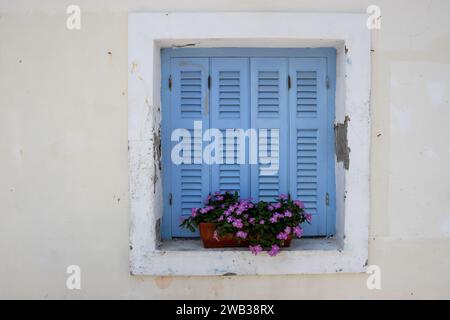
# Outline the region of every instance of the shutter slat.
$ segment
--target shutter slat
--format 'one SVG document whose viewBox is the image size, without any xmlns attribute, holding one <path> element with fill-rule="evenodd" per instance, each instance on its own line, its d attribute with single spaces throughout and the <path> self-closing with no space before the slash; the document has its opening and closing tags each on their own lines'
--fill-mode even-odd
<svg viewBox="0 0 450 320">
<path fill-rule="evenodd" d="M 290 193 L 304 203 L 306 211 L 313 215 L 311 225 L 305 224 L 303 226 L 305 235 L 326 235 L 326 209 L 325 200 L 327 175 L 326 144 L 326 90 L 325 86 L 326 66 L 325 60 L 321 58 L 290 58 L 290 74 L 294 75 L 293 89 L 290 93 L 290 115 L 289 119 L 290 125 L 290 169 L 292 173 L 290 184 Z"/>
<path fill-rule="evenodd" d="M 211 61 L 213 81 L 211 91 L 211 127 L 220 130 L 222 136 L 220 157 L 223 163 L 211 165 L 212 175 L 212 191 L 229 192 L 238 192 L 241 197 L 249 197 L 249 167 L 246 165 L 239 165 L 238 160 L 239 150 L 246 147 L 238 145 L 238 140 L 227 136 L 226 128 L 235 129 L 240 128 L 246 131 L 249 127 L 249 106 L 250 94 L 248 88 L 249 81 L 248 68 L 248 58 L 212 58 Z M 227 153 L 232 153 L 231 159 L 227 159 Z"/>
<path fill-rule="evenodd" d="M 207 81 L 209 73 L 209 58 L 172 58 L 171 63 L 172 89 L 170 96 L 171 100 L 170 109 L 170 128 L 169 137 L 175 128 L 187 129 L 191 137 L 190 141 L 181 142 L 183 147 L 190 149 L 189 163 L 174 164 L 169 158 L 171 177 L 172 206 L 168 208 L 171 210 L 171 230 L 164 232 L 173 237 L 196 237 L 199 233 L 193 233 L 188 230 L 179 228 L 182 219 L 191 215 L 191 209 L 201 207 L 205 198 L 209 192 L 210 188 L 209 184 L 210 176 L 209 168 L 202 163 L 202 152 L 203 144 L 200 132 L 194 130 L 194 121 L 201 121 L 204 129 L 209 127 L 209 117 L 203 112 L 207 90 Z M 172 141 L 172 146 L 179 143 Z"/>
<path fill-rule="evenodd" d="M 281 193 L 287 193 L 287 128 L 286 124 L 288 120 L 287 105 L 287 59 L 283 58 L 251 58 L 252 115 L 252 127 L 258 130 L 259 136 L 265 130 L 267 130 L 267 144 L 259 138 L 258 149 L 258 164 L 253 166 L 251 172 L 252 198 L 269 202 L 273 202 L 276 197 Z M 277 132 L 274 130 L 278 130 L 278 141 L 272 143 L 271 138 Z M 263 164 L 269 160 L 275 168 Z"/>
</svg>

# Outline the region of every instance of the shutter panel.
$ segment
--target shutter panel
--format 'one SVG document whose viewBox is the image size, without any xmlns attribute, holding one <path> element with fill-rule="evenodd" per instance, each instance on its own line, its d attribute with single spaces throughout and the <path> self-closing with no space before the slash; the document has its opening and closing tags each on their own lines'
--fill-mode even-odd
<svg viewBox="0 0 450 320">
<path fill-rule="evenodd" d="M 288 128 L 287 123 L 288 119 L 287 90 L 287 70 L 288 64 L 286 58 L 251 58 L 251 127 L 256 129 L 260 137 L 258 145 L 258 164 L 251 165 L 251 182 L 252 198 L 255 200 L 273 201 L 279 194 L 287 192 L 287 176 Z M 270 156 L 274 156 L 274 152 L 278 152 L 278 158 L 274 163 L 278 168 L 274 171 L 267 165 L 262 164 Z M 275 143 L 271 144 L 271 137 L 275 134 L 275 130 L 270 129 L 278 129 L 279 140 Z M 261 139 L 261 135 L 266 128 L 268 135 L 267 144 Z"/>
<path fill-rule="evenodd" d="M 172 184 L 172 237 L 190 237 L 198 236 L 188 230 L 179 228 L 182 219 L 191 215 L 191 209 L 201 207 L 210 189 L 210 168 L 202 162 L 202 134 L 199 128 L 194 129 L 194 121 L 202 121 L 202 131 L 209 129 L 208 102 L 208 92 L 209 58 L 171 58 L 171 64 L 172 86 L 170 110 L 172 125 L 170 135 L 174 129 L 181 128 L 188 129 L 192 138 L 190 142 L 191 150 L 190 163 L 175 164 L 171 160 Z M 179 142 L 172 142 L 172 147 Z M 184 145 L 189 146 L 189 141 Z"/>
<path fill-rule="evenodd" d="M 245 130 L 249 129 L 250 119 L 250 114 L 249 103 L 250 99 L 249 84 L 249 58 L 211 58 L 211 75 L 212 79 L 211 96 L 211 128 L 219 129 L 222 135 L 222 142 L 221 140 L 222 151 L 220 157 L 223 163 L 211 165 L 212 175 L 212 191 L 231 192 L 237 191 L 241 197 L 250 197 L 250 175 L 248 163 L 246 157 L 241 157 L 245 164 L 240 164 L 238 160 L 239 150 L 245 152 L 246 145 L 233 136 L 227 135 L 227 129 L 232 129 L 239 128 Z"/>
<path fill-rule="evenodd" d="M 327 170 L 326 152 L 327 148 L 326 126 L 327 120 L 326 81 L 326 60 L 322 58 L 290 58 L 289 63 L 289 71 L 292 81 L 292 87 L 289 94 L 289 98 L 290 153 L 290 192 L 292 196 L 301 200 L 305 205 L 306 212 L 312 214 L 312 225 L 304 224 L 304 235 L 326 235 L 326 192 Z"/>
</svg>

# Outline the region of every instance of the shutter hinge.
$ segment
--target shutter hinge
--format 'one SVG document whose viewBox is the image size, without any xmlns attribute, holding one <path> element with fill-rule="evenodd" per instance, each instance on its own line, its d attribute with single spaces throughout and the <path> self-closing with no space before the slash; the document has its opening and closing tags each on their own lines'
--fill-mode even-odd
<svg viewBox="0 0 450 320">
<path fill-rule="evenodd" d="M 288 76 L 288 90 L 292 89 L 291 88 L 291 78 L 289 74 Z"/>
<path fill-rule="evenodd" d="M 330 87 L 330 81 L 328 75 L 326 78 L 326 88 L 329 89 Z"/>
<path fill-rule="evenodd" d="M 212 89 L 211 88 L 211 75 L 209 75 L 208 78 L 208 90 Z"/>
<path fill-rule="evenodd" d="M 168 83 L 169 90 L 173 89 L 172 88 L 172 78 L 173 77 L 169 76 Z"/>
<path fill-rule="evenodd" d="M 169 193 L 169 205 L 172 206 L 173 201 L 173 197 L 172 193 Z"/>
<path fill-rule="evenodd" d="M 326 202 L 326 206 L 329 206 L 330 202 L 330 199 L 328 191 L 326 194 L 326 200 L 325 198 Z"/>
</svg>

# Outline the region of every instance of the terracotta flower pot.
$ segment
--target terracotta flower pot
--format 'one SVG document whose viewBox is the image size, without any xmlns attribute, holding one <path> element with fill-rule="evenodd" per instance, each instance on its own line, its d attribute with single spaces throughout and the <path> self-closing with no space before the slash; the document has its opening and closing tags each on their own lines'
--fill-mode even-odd
<svg viewBox="0 0 450 320">
<path fill-rule="evenodd" d="M 218 239 L 214 239 L 214 232 L 216 229 L 216 225 L 213 223 L 207 223 L 203 222 L 199 224 L 199 228 L 200 234 L 203 244 L 205 248 L 213 248 L 236 247 L 248 247 L 250 243 L 246 240 L 240 239 L 231 234 L 226 236 L 218 237 Z M 292 239 L 293 238 L 289 236 L 288 240 L 285 240 L 281 247 L 289 247 Z"/>
<path fill-rule="evenodd" d="M 227 235 L 219 238 L 219 242 L 214 237 L 214 232 L 216 229 L 216 225 L 213 223 L 207 223 L 201 222 L 199 226 L 200 235 L 203 242 L 204 248 L 212 248 L 235 247 L 245 247 L 249 246 L 248 241 L 244 240 L 240 240 L 233 235 Z"/>
</svg>

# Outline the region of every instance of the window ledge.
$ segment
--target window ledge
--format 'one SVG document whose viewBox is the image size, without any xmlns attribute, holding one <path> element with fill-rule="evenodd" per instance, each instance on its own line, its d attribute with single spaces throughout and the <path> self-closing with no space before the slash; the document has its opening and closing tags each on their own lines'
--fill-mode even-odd
<svg viewBox="0 0 450 320">
<path fill-rule="evenodd" d="M 211 248 L 204 248 L 201 239 L 173 239 L 171 240 L 164 240 L 159 247 L 159 251 L 165 252 L 170 251 L 183 251 L 218 252 L 248 252 L 248 248 L 240 247 L 242 248 L 219 248 L 215 249 Z M 281 249 L 283 251 L 289 252 L 298 251 L 341 251 L 342 247 L 335 238 L 306 238 L 298 240 L 293 240 L 290 247 Z"/>
<path fill-rule="evenodd" d="M 330 273 L 363 272 L 367 263 L 363 255 L 359 256 L 349 250 L 342 250 L 337 240 L 333 238 L 311 238 L 307 239 L 294 240 L 290 248 L 284 248 L 279 255 L 272 257 L 265 253 L 255 256 L 246 248 L 234 248 L 204 249 L 200 239 L 185 240 L 177 239 L 164 241 L 157 250 L 149 252 L 132 266 L 132 273 L 136 275 L 218 275 L 226 276 L 235 275 L 269 275 L 292 274 L 315 274 Z"/>
</svg>

